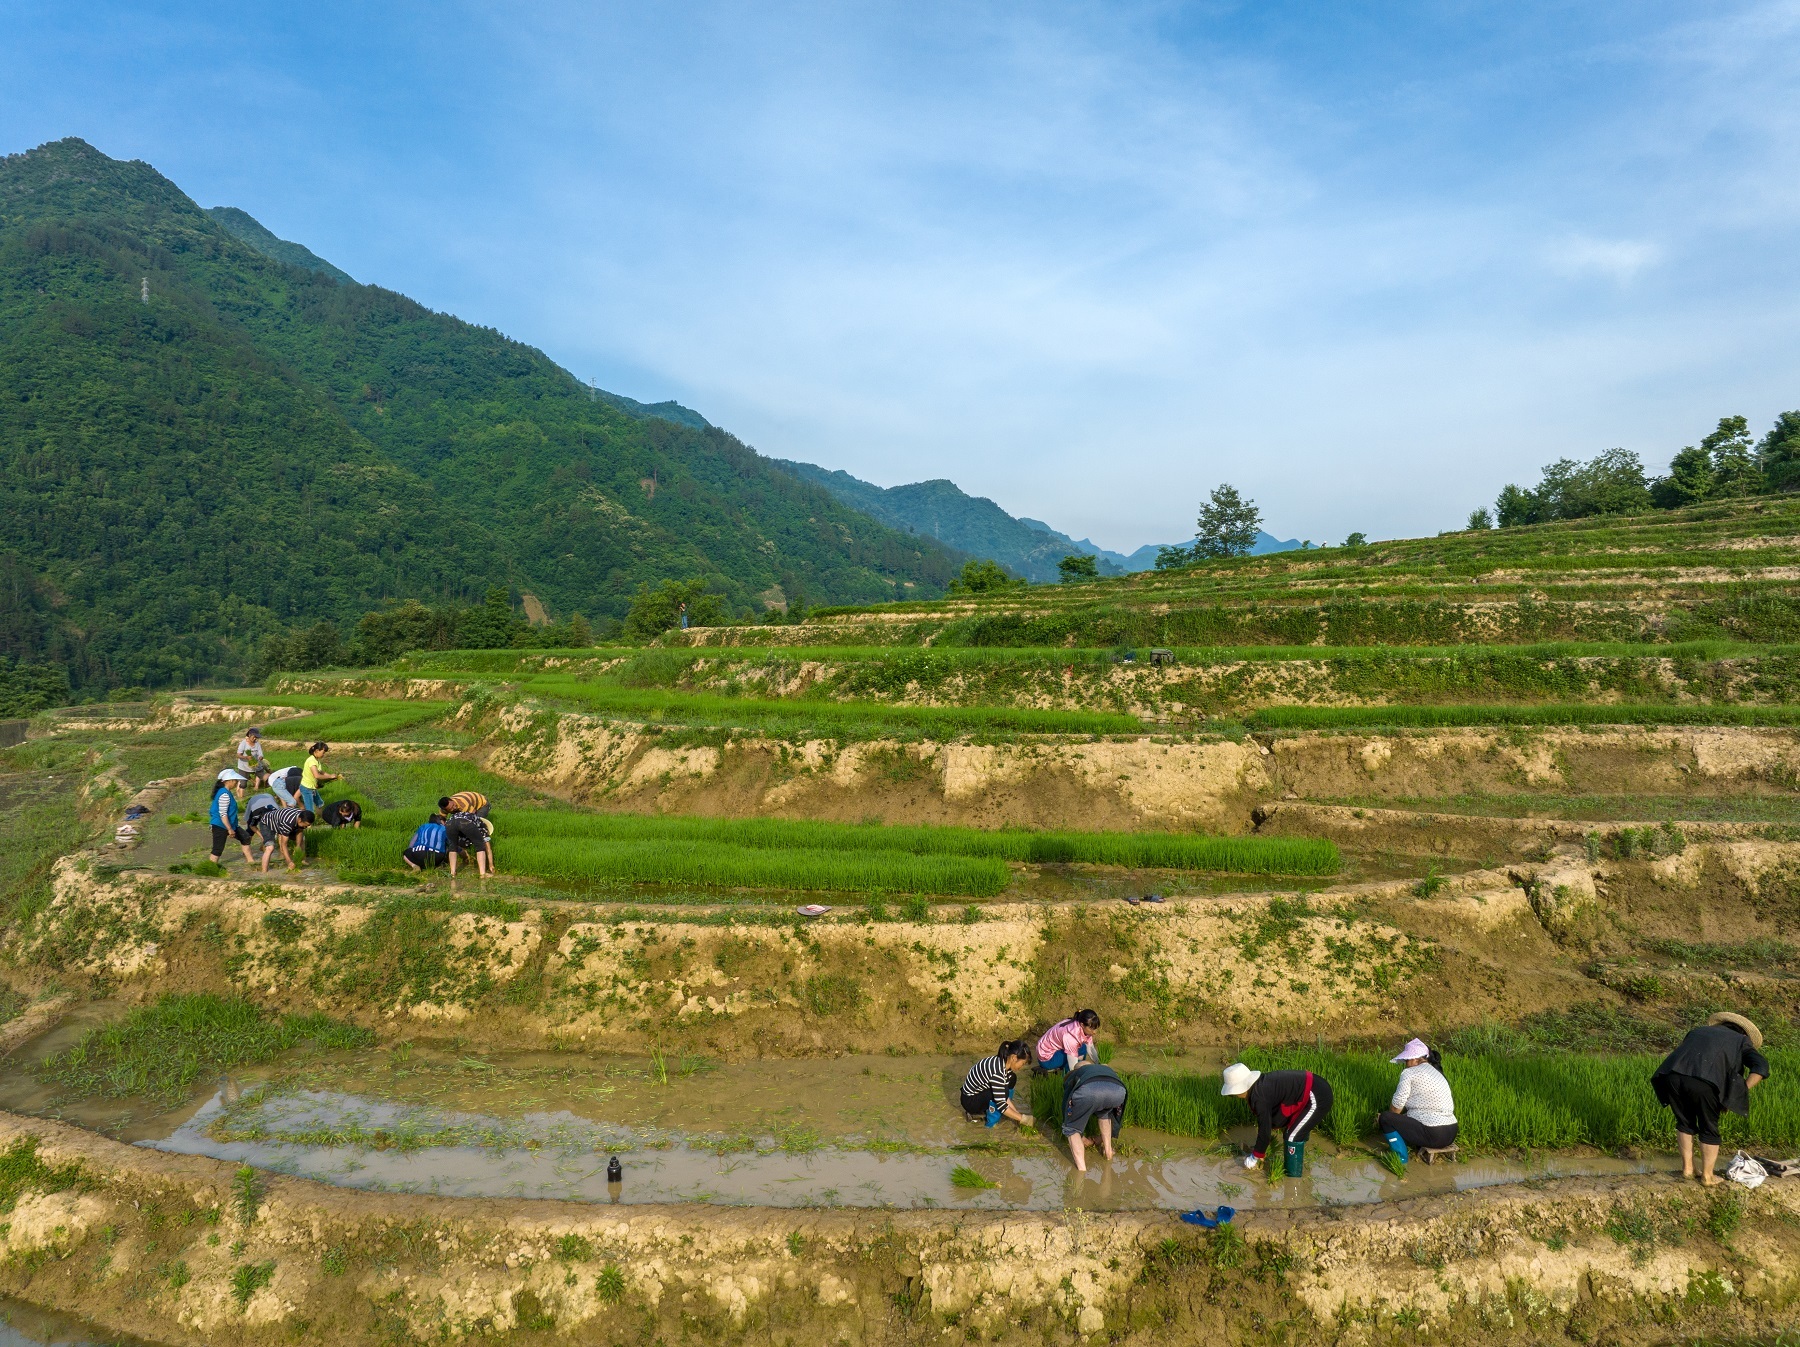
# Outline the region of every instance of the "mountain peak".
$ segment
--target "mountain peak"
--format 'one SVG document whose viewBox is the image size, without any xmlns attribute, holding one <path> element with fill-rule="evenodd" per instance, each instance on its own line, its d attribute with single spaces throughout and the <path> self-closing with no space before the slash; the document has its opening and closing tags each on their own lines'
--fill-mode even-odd
<svg viewBox="0 0 1800 1347">
<path fill-rule="evenodd" d="M 269 258 L 327 276 L 343 284 L 355 284 L 354 279 L 347 273 L 316 255 L 303 245 L 280 238 L 244 210 L 230 206 L 216 206 L 208 209 L 207 213 L 240 242 Z"/>
</svg>

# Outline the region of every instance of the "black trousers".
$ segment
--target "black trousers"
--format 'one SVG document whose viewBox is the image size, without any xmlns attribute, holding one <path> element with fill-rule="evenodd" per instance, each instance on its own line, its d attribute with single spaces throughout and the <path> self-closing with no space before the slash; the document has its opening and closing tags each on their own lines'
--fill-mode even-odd
<svg viewBox="0 0 1800 1347">
<path fill-rule="evenodd" d="M 1455 1123 L 1438 1126 L 1427 1126 L 1406 1115 L 1383 1111 L 1379 1116 L 1376 1129 L 1379 1134 L 1398 1133 L 1407 1146 L 1417 1149 L 1440 1149 L 1450 1147 L 1455 1141 L 1460 1126 Z"/>
<path fill-rule="evenodd" d="M 1285 1141 L 1290 1144 L 1304 1142 L 1322 1119 L 1330 1112 L 1333 1102 L 1333 1091 L 1328 1081 L 1314 1074 L 1312 1097 L 1284 1130 Z"/>
<path fill-rule="evenodd" d="M 1659 1099 L 1673 1111 L 1677 1133 L 1698 1137 L 1702 1144 L 1716 1146 L 1723 1142 L 1719 1130 L 1721 1103 L 1717 1089 L 1708 1081 L 1678 1073 L 1656 1076 L 1652 1081 Z"/>
</svg>

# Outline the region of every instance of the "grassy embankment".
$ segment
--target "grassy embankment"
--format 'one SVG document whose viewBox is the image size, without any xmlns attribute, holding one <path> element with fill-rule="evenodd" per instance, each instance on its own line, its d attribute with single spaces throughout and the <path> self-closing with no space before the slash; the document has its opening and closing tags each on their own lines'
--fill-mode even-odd
<svg viewBox="0 0 1800 1347">
<path fill-rule="evenodd" d="M 1446 1057 L 1444 1070 L 1454 1090 L 1462 1149 L 1484 1150 L 1652 1147 L 1668 1149 L 1675 1145 L 1672 1115 L 1656 1101 L 1649 1082 L 1662 1054 L 1486 1054 Z M 1319 1130 L 1342 1146 L 1372 1137 L 1377 1114 L 1390 1097 L 1399 1072 L 1383 1053 L 1311 1051 L 1251 1052 L 1242 1059 L 1257 1069 L 1308 1069 L 1324 1076 L 1332 1085 L 1336 1101 Z M 1125 1126 L 1207 1139 L 1255 1121 L 1242 1101 L 1221 1096 L 1219 1074 L 1121 1073 L 1129 1088 Z M 1750 1144 L 1788 1149 L 1800 1143 L 1800 1050 L 1771 1050 L 1772 1077 L 1753 1092 L 1749 1119 L 1727 1115 L 1722 1131 L 1727 1147 Z M 1062 1076 L 1039 1076 L 1032 1079 L 1032 1108 L 1039 1116 L 1060 1116 Z"/>
<path fill-rule="evenodd" d="M 1342 862 L 1332 842 L 1302 838 L 1237 838 L 1155 833 L 985 831 L 972 828 L 835 824 L 800 820 L 714 818 L 592 813 L 528 799 L 508 783 L 460 763 L 434 762 L 376 766 L 364 790 L 364 764 L 355 765 L 341 793 L 365 805 L 362 829 L 319 835 L 312 843 L 323 860 L 362 873 L 394 869 L 407 840 L 440 798 L 459 789 L 480 789 L 494 800 L 498 855 L 507 872 L 563 881 L 646 882 L 792 890 L 872 890 L 991 897 L 1011 883 L 1010 863 L 1078 863 L 1268 875 L 1330 875 Z M 502 807 L 509 797 L 520 807 Z"/>
</svg>

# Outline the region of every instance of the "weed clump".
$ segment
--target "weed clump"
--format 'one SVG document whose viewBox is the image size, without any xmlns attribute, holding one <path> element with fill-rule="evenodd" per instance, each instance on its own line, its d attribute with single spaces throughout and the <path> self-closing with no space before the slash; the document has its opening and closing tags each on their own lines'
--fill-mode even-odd
<svg viewBox="0 0 1800 1347">
<path fill-rule="evenodd" d="M 136 1009 L 121 1021 L 89 1031 L 76 1045 L 45 1060 L 38 1068 L 40 1078 L 82 1096 L 143 1097 L 162 1107 L 173 1107 L 188 1098 L 197 1082 L 236 1068 L 264 1063 L 306 1041 L 322 1051 L 369 1047 L 376 1039 L 372 1031 L 318 1013 L 271 1018 L 250 1001 L 201 995 L 165 995 L 152 1005 Z"/>
<path fill-rule="evenodd" d="M 231 1273 L 230 1282 L 232 1296 L 240 1311 L 245 1310 L 254 1294 L 271 1283 L 275 1268 L 273 1259 L 262 1262 L 238 1265 Z"/>
</svg>

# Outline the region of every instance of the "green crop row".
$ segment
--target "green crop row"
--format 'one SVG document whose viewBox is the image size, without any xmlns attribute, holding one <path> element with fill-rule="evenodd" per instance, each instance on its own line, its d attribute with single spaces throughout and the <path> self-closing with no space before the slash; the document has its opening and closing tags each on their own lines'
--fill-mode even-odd
<svg viewBox="0 0 1800 1347">
<path fill-rule="evenodd" d="M 1581 1055 L 1572 1054 L 1449 1056 L 1443 1068 L 1452 1086 L 1459 1125 L 1458 1146 L 1479 1150 L 1652 1147 L 1671 1148 L 1675 1143 L 1672 1115 L 1657 1102 L 1649 1082 L 1661 1058 L 1650 1054 Z M 1329 1080 L 1336 1099 L 1319 1130 L 1343 1146 L 1373 1137 L 1377 1114 L 1389 1101 L 1399 1072 L 1382 1054 L 1300 1051 L 1246 1054 L 1245 1061 L 1259 1069 L 1309 1069 Z M 1122 1073 L 1129 1089 L 1125 1126 L 1207 1139 L 1254 1122 L 1245 1104 L 1221 1095 L 1219 1074 Z M 1726 1145 L 1800 1146 L 1800 1051 L 1770 1051 L 1773 1075 L 1753 1092 L 1749 1119 L 1726 1115 L 1722 1131 Z M 1032 1081 L 1032 1111 L 1047 1118 L 1060 1115 L 1062 1076 L 1037 1076 Z"/>
<path fill-rule="evenodd" d="M 922 855 L 899 851 L 839 851 L 814 848 L 768 849 L 680 839 L 639 840 L 517 836 L 507 832 L 496 836 L 497 857 L 507 872 L 569 883 L 658 883 L 715 887 L 818 891 L 877 891 L 985 897 L 1001 893 L 1010 882 L 1011 872 L 1004 860 L 950 855 Z M 370 827 L 366 819 L 363 829 L 325 833 L 315 843 L 322 857 L 345 868 L 375 870 L 396 868 L 412 830 Z"/>
<path fill-rule="evenodd" d="M 1657 704 L 1526 704 L 1522 705 L 1423 705 L 1344 707 L 1286 706 L 1265 707 L 1246 717 L 1246 724 L 1259 729 L 1304 729 L 1382 727 L 1421 728 L 1501 725 L 1550 726 L 1573 725 L 1654 725 L 1785 726 L 1800 725 L 1800 706 Z"/>
<path fill-rule="evenodd" d="M 318 740 L 371 741 L 394 737 L 441 719 L 453 709 L 453 703 L 437 700 L 385 699 L 354 696 L 287 695 L 233 692 L 224 696 L 233 705 L 294 708 L 307 714 L 265 721 L 264 727 L 271 737 L 309 742 Z"/>
</svg>

